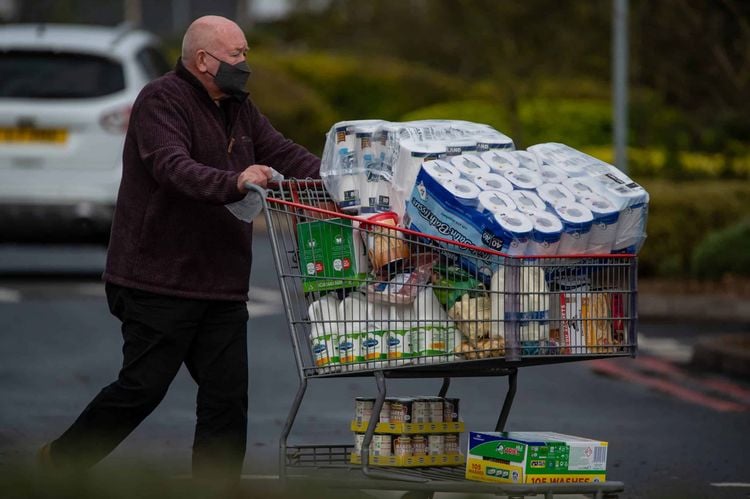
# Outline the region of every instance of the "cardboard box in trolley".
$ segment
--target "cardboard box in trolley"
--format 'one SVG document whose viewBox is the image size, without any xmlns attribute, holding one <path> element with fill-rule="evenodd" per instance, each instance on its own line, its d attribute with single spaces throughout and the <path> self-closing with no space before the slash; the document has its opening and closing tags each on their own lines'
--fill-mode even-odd
<svg viewBox="0 0 750 499">
<path fill-rule="evenodd" d="M 486 482 L 546 484 L 553 483 L 580 483 L 603 482 L 606 478 L 607 442 L 549 432 L 470 432 L 465 475 L 467 479 Z"/>
</svg>

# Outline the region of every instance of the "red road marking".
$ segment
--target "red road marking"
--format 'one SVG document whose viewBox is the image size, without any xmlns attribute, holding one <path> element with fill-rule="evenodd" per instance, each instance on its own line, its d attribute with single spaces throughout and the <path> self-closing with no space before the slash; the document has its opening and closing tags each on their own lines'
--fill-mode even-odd
<svg viewBox="0 0 750 499">
<path fill-rule="evenodd" d="M 734 402 L 726 401 L 705 395 L 705 394 L 683 387 L 671 381 L 651 377 L 623 367 L 613 362 L 606 360 L 596 360 L 591 362 L 593 369 L 598 372 L 638 383 L 668 394 L 685 401 L 697 404 L 721 412 L 742 412 L 747 411 L 748 407 Z"/>
<path fill-rule="evenodd" d="M 750 405 L 750 390 L 729 381 L 715 378 L 691 378 L 690 382 L 695 385 L 701 386 L 744 403 Z M 645 369 L 679 379 L 686 379 L 690 378 L 689 373 L 674 364 L 660 358 L 647 356 L 640 356 L 632 361 L 637 366 L 641 366 Z"/>
<path fill-rule="evenodd" d="M 744 388 L 731 382 L 719 379 L 709 379 L 702 382 L 707 386 L 718 391 L 729 394 L 730 396 L 747 404 L 750 404 L 750 390 Z"/>
</svg>

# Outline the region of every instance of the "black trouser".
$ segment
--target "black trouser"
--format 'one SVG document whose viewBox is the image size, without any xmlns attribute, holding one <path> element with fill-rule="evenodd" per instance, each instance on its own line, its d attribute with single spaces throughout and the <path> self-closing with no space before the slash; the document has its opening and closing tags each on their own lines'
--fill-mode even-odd
<svg viewBox="0 0 750 499">
<path fill-rule="evenodd" d="M 193 447 L 193 476 L 220 473 L 225 476 L 239 478 L 246 448 L 248 388 L 248 368 L 246 339 L 248 314 L 245 302 L 215 301 L 178 298 L 107 284 L 106 290 L 110 311 L 122 321 L 123 349 L 123 363 L 117 380 L 102 390 L 85 409 L 69 429 L 51 445 L 51 457 L 54 463 L 90 467 L 105 457 L 153 411 L 163 398 L 183 362 L 198 385 L 197 416 Z"/>
</svg>

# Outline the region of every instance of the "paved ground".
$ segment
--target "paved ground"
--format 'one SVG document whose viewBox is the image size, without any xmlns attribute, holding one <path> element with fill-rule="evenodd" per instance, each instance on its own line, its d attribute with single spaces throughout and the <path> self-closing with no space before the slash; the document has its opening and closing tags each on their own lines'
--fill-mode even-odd
<svg viewBox="0 0 750 499">
<path fill-rule="evenodd" d="M 656 313 L 664 303 L 680 303 L 679 294 L 643 290 L 640 295 L 642 319 L 639 358 L 528 368 L 519 377 L 519 391 L 509 422 L 512 429 L 549 429 L 611 440 L 610 477 L 625 481 L 629 498 L 701 497 L 720 498 L 746 497 L 749 489 L 730 485 L 750 482 L 750 471 L 743 455 L 750 443 L 747 437 L 750 409 L 749 385 L 738 380 L 697 371 L 688 362 L 700 338 L 713 331 L 747 335 L 749 322 L 740 314 L 722 322 L 707 317 L 714 305 L 709 299 L 680 310 L 676 316 Z M 116 321 L 106 312 L 101 285 L 73 253 L 63 255 L 68 269 L 63 276 L 0 280 L 0 450 L 0 465 L 28 460 L 34 448 L 63 429 L 97 391 L 117 371 L 119 341 Z M 249 457 L 245 471 L 256 478 L 275 474 L 277 439 L 297 384 L 274 273 L 257 271 L 253 278 L 249 352 L 251 359 Z M 158 463 L 178 475 L 189 469 L 191 428 L 194 420 L 194 385 L 185 372 L 181 372 L 161 406 L 103 465 L 112 468 L 143 461 Z M 373 394 L 372 380 L 333 380 L 312 382 L 295 430 L 295 443 L 348 442 L 351 438 L 341 407 L 349 408 L 352 397 Z M 450 390 L 465 400 L 467 427 L 484 429 L 494 424 L 505 380 L 475 380 L 455 379 Z M 413 380 L 396 383 L 394 394 L 410 395 L 435 392 L 440 384 L 434 380 Z M 267 249 L 258 238 L 256 269 L 268 270 Z M 45 252 L 24 256 L 37 261 Z M 746 311 L 742 303 L 731 310 Z"/>
</svg>

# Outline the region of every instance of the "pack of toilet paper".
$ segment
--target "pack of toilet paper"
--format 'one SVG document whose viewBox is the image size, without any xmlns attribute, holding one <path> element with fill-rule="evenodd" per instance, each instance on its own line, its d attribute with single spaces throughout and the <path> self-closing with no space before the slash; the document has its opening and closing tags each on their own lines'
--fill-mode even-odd
<svg viewBox="0 0 750 499">
<path fill-rule="evenodd" d="M 458 120 L 426 120 L 406 122 L 391 122 L 380 120 L 356 120 L 338 122 L 329 130 L 322 158 L 320 173 L 327 190 L 342 211 L 353 214 L 363 214 L 393 211 L 402 217 L 420 166 L 425 161 L 459 156 L 476 157 L 485 152 L 513 150 L 515 146 L 510 138 L 487 125 Z"/>
<path fill-rule="evenodd" d="M 531 221 L 523 213 L 511 208 L 513 203 L 508 196 L 498 191 L 495 199 L 484 194 L 479 187 L 465 178 L 456 178 L 454 173 L 444 173 L 438 169 L 440 162 L 425 162 L 420 168 L 404 216 L 405 227 L 438 238 L 490 249 L 514 255 L 524 255 L 527 242 L 533 228 Z M 473 256 L 462 263 L 470 270 L 489 277 L 495 272 L 500 260 L 482 252 L 466 250 Z M 450 245 L 443 242 L 444 247 Z"/>
<path fill-rule="evenodd" d="M 548 255 L 638 253 L 645 239 L 649 197 L 645 190 L 613 166 L 564 144 L 544 143 L 531 146 L 525 151 L 515 151 L 512 139 L 487 125 L 457 120 L 425 120 L 399 123 L 375 120 L 337 122 L 329 132 L 321 167 L 321 175 L 328 191 L 341 210 L 348 213 L 364 215 L 392 211 L 397 215 L 399 225 L 431 235 L 498 250 L 511 255 Z"/>
<path fill-rule="evenodd" d="M 557 143 L 542 143 L 527 148 L 540 159 L 542 172 L 547 168 L 563 172 L 568 176 L 560 182 L 574 194 L 576 201 L 591 211 L 594 219 L 593 238 L 589 238 L 588 253 L 638 253 L 645 240 L 649 197 L 648 192 L 616 167 L 566 145 Z"/>
</svg>

